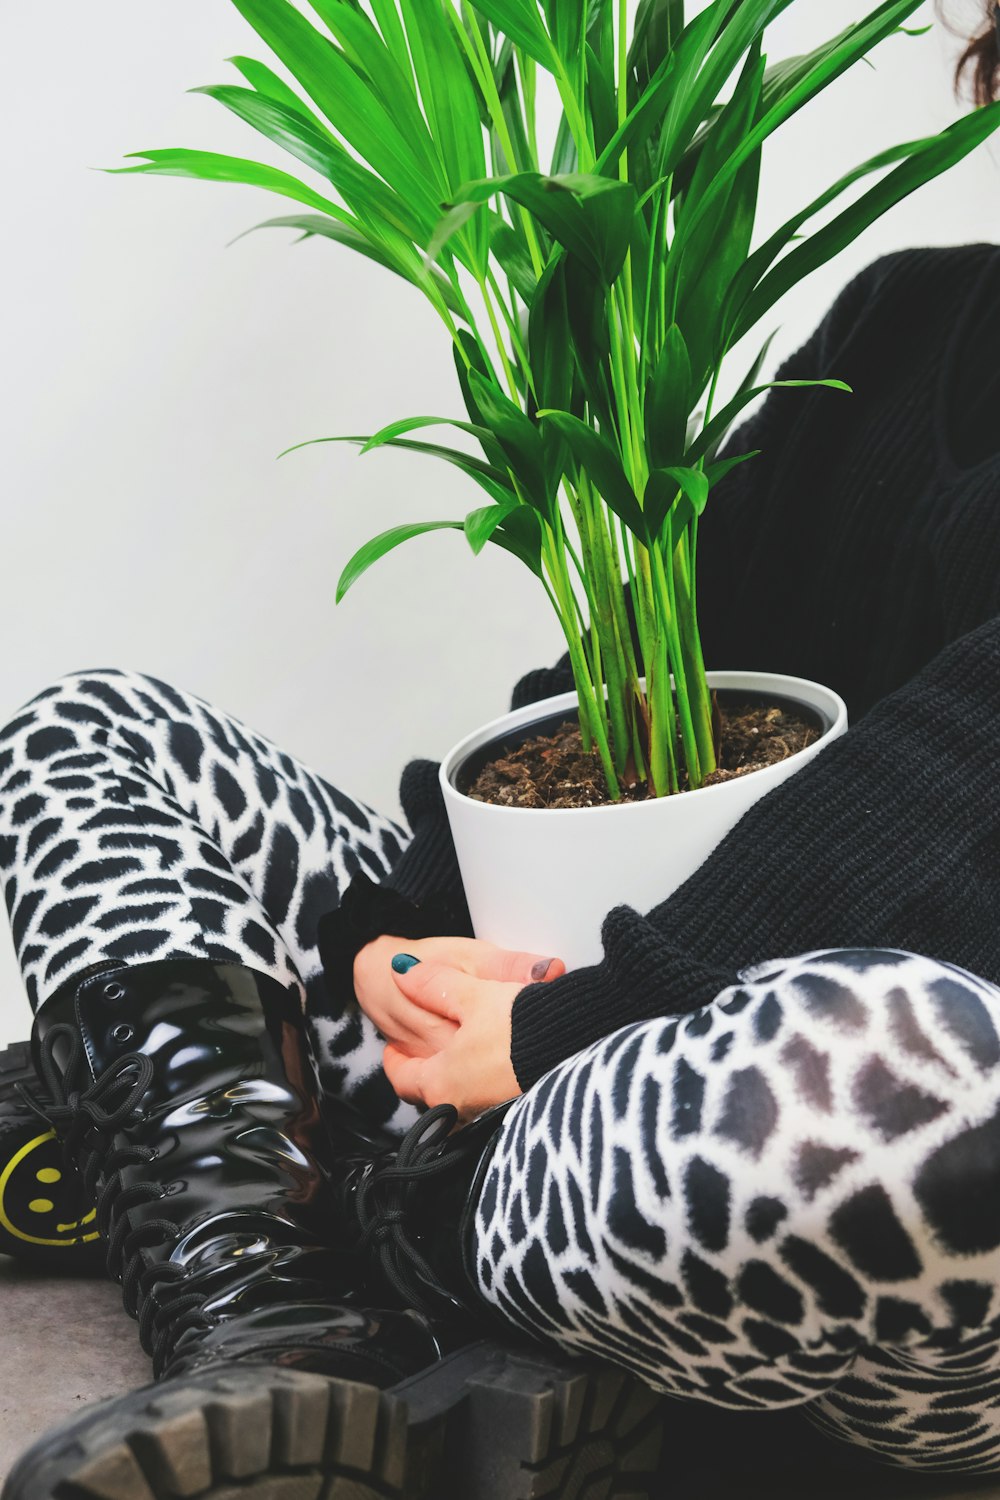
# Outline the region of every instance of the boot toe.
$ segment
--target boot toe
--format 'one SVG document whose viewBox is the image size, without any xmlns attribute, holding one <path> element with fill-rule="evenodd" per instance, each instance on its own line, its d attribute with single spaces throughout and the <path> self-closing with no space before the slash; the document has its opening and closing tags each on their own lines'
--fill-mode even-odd
<svg viewBox="0 0 1000 1500">
<path fill-rule="evenodd" d="M 657 1469 L 662 1443 L 661 1400 L 633 1378 L 610 1368 L 550 1361 L 544 1354 L 483 1343 L 466 1349 L 383 1391 L 362 1380 L 336 1379 L 271 1364 L 237 1360 L 164 1382 L 88 1409 L 41 1440 L 18 1462 L 4 1486 L 0 1500 L 86 1500 L 320 1500 L 557 1500 L 651 1500 L 663 1491 Z"/>
</svg>

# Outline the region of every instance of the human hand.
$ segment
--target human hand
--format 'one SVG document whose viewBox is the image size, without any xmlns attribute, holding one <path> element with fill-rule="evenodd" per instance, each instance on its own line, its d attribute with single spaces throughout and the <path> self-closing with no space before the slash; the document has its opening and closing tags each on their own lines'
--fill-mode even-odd
<svg viewBox="0 0 1000 1500">
<path fill-rule="evenodd" d="M 436 1018 L 440 1026 L 434 1051 L 421 1055 L 391 1040 L 383 1052 L 383 1066 L 393 1088 L 402 1100 L 429 1106 L 446 1103 L 454 1106 L 463 1122 L 476 1118 L 486 1110 L 522 1093 L 511 1063 L 511 1014 L 514 1000 L 529 980 L 507 981 L 474 975 L 437 958 L 418 961 L 404 973 L 390 971 L 399 993 L 408 1004 Z M 546 980 L 566 971 L 560 960 L 547 972 Z"/>
<path fill-rule="evenodd" d="M 458 1023 L 439 1012 L 412 1001 L 396 982 L 391 960 L 398 954 L 407 954 L 423 963 L 436 962 L 482 980 L 513 984 L 515 993 L 528 984 L 554 978 L 566 971 L 562 961 L 534 954 L 508 950 L 480 940 L 456 937 L 409 939 L 382 936 L 367 944 L 356 956 L 354 966 L 354 989 L 360 1006 L 386 1040 L 413 1057 L 431 1057 L 453 1038 Z"/>
</svg>

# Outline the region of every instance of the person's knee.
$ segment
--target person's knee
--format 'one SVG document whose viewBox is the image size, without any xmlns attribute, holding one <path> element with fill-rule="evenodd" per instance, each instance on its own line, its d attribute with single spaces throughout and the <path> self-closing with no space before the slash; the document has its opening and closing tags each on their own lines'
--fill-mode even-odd
<svg viewBox="0 0 1000 1500">
<path fill-rule="evenodd" d="M 48 688 L 31 701 L 42 701 L 46 698 L 100 691 L 106 688 L 130 689 L 141 685 L 143 679 L 140 673 L 127 668 L 106 666 L 86 669 L 79 669 L 63 674 Z"/>
<path fill-rule="evenodd" d="M 834 949 L 807 955 L 782 967 L 773 977 L 787 981 L 816 1023 L 832 1026 L 844 1036 L 854 1036 L 858 1051 L 879 1043 L 883 1052 L 951 1079 L 971 1073 L 977 1076 L 1000 1065 L 1000 990 L 993 983 L 953 964 L 910 951 L 883 949 Z M 770 977 L 759 970 L 753 976 L 758 984 Z"/>
<path fill-rule="evenodd" d="M 139 695 L 144 681 L 138 673 L 114 667 L 102 667 L 71 672 L 59 677 L 39 691 L 0 725 L 0 769 L 17 761 L 29 763 L 46 761 L 53 755 L 79 747 L 80 736 L 97 729 L 109 730 L 122 720 L 132 720 L 141 716 Z"/>
<path fill-rule="evenodd" d="M 943 1266 L 956 1257 L 985 1255 L 990 1276 L 1000 1274 L 1000 988 L 956 966 L 914 953 L 879 950 L 836 950 L 789 962 L 776 986 L 797 1032 L 780 1057 L 798 1099 L 810 1083 L 823 1109 L 811 1121 L 812 1139 L 825 1114 L 835 1135 L 837 1122 L 851 1126 L 851 1159 L 842 1176 L 853 1184 L 851 1195 L 834 1209 L 830 1223 L 844 1236 L 878 1247 L 890 1279 L 920 1272 L 916 1260 L 927 1255 Z M 889 1251 L 897 1244 L 898 1265 Z"/>
</svg>

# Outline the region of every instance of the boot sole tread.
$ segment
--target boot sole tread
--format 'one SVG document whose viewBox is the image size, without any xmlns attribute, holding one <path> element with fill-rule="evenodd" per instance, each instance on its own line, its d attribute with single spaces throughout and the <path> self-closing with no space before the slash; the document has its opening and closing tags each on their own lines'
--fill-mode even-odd
<svg viewBox="0 0 1000 1500">
<path fill-rule="evenodd" d="M 405 1381 L 384 1392 L 362 1383 L 248 1363 L 152 1386 L 91 1409 L 41 1440 L 17 1463 L 2 1491 L 2 1500 L 334 1500 L 646 1500 L 657 1488 L 655 1476 L 661 1448 L 661 1400 L 640 1382 L 611 1369 L 513 1353 L 495 1345 L 482 1345 L 479 1375 L 470 1375 L 467 1361 L 445 1361 L 423 1376 L 421 1398 L 411 1407 Z"/>
</svg>

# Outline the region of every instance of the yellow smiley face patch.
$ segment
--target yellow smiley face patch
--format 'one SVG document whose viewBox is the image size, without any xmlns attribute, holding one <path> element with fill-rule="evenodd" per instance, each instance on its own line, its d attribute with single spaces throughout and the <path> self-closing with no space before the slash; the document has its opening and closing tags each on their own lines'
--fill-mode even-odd
<svg viewBox="0 0 1000 1500">
<path fill-rule="evenodd" d="M 68 1248 L 99 1240 L 93 1207 L 80 1218 L 77 1181 L 66 1170 L 61 1150 L 54 1131 L 32 1132 L 12 1152 L 9 1141 L 0 1173 L 0 1250 L 23 1257 L 27 1245 L 51 1249 Z"/>
</svg>

